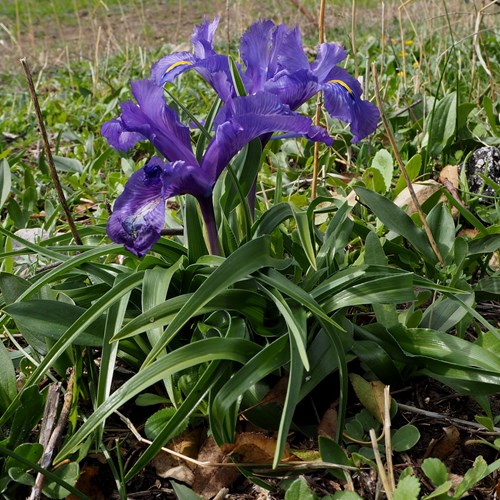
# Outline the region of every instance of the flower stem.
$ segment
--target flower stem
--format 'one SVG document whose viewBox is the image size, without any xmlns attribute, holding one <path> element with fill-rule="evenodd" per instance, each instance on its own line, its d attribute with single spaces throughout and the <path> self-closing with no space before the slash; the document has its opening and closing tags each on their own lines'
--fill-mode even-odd
<svg viewBox="0 0 500 500">
<path fill-rule="evenodd" d="M 214 210 L 213 206 L 212 195 L 202 198 L 198 198 L 200 205 L 203 218 L 208 236 L 210 253 L 213 255 L 221 255 L 221 251 L 220 247 Z"/>
</svg>

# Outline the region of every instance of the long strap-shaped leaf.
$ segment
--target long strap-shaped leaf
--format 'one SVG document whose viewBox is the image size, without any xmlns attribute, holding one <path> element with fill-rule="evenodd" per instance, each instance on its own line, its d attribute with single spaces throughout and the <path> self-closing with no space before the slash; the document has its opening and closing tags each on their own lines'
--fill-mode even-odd
<svg viewBox="0 0 500 500">
<path fill-rule="evenodd" d="M 125 482 L 129 481 L 138 473 L 153 459 L 163 446 L 176 436 L 178 427 L 182 425 L 189 416 L 195 411 L 210 389 L 218 380 L 222 374 L 220 368 L 222 361 L 213 361 L 196 383 L 192 390 L 179 407 L 176 412 L 163 428 L 144 452 L 134 463 L 130 470 L 126 473 Z"/>
<path fill-rule="evenodd" d="M 266 274 L 260 272 L 258 279 L 263 282 L 275 287 L 284 294 L 290 297 L 310 310 L 327 333 L 335 348 L 339 369 L 340 385 L 339 408 L 337 434 L 339 440 L 343 432 L 347 403 L 348 380 L 347 375 L 347 364 L 344 349 L 341 340 L 338 336 L 339 333 L 345 330 L 327 315 L 318 303 L 306 292 L 274 269 L 269 269 Z"/>
<path fill-rule="evenodd" d="M 251 290 L 229 289 L 220 292 L 204 306 L 198 310 L 198 315 L 218 310 L 232 310 L 237 311 L 248 318 L 252 324 L 263 323 L 266 304 L 266 299 Z M 185 294 L 171 298 L 136 317 L 124 326 L 110 341 L 121 340 L 136 335 L 152 328 L 156 328 L 164 326 L 170 323 L 193 294 Z"/>
<path fill-rule="evenodd" d="M 220 444 L 232 442 L 234 438 L 235 421 L 231 418 L 232 414 L 229 410 L 234 403 L 243 393 L 265 377 L 288 362 L 290 358 L 289 353 L 286 348 L 289 341 L 288 336 L 284 335 L 265 347 L 260 349 L 253 358 L 246 362 L 244 366 L 236 373 L 232 377 L 220 390 L 214 398 L 210 412 L 212 425 L 212 431 L 215 441 Z"/>
<path fill-rule="evenodd" d="M 73 341 L 81 332 L 95 321 L 100 315 L 111 307 L 115 303 L 119 301 L 121 297 L 140 284 L 143 278 L 143 271 L 132 275 L 124 279 L 99 299 L 71 325 L 68 329 L 53 346 L 40 364 L 34 371 L 25 385 L 23 390 L 38 383 L 55 360 L 71 345 Z M 11 416 L 17 407 L 20 396 L 22 393 L 21 391 L 0 419 L 0 425 L 4 424 Z"/>
<path fill-rule="evenodd" d="M 241 339 L 209 338 L 182 347 L 159 358 L 153 363 L 135 375 L 116 391 L 94 412 L 84 424 L 67 442 L 55 460 L 57 462 L 76 450 L 82 441 L 98 427 L 104 419 L 140 392 L 161 380 L 167 375 L 186 369 L 199 364 L 219 359 L 232 360 L 243 364 L 259 350 L 259 346 L 251 341 Z"/>
<path fill-rule="evenodd" d="M 248 242 L 227 258 L 207 279 L 189 299 L 168 326 L 161 339 L 154 345 L 143 366 L 150 364 L 186 323 L 189 319 L 198 314 L 200 309 L 219 293 L 245 277 L 264 267 L 277 267 L 281 268 L 289 264 L 283 261 L 271 257 L 271 239 L 267 236 Z"/>
</svg>

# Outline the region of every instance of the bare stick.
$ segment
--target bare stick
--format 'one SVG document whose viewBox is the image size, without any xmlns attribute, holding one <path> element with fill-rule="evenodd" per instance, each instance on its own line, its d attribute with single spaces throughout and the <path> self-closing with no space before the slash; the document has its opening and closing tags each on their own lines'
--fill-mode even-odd
<svg viewBox="0 0 500 500">
<path fill-rule="evenodd" d="M 73 369 L 69 377 L 66 392 L 64 398 L 63 405 L 57 422 L 44 450 L 44 452 L 40 461 L 40 466 L 46 469 L 50 466 L 53 456 L 54 456 L 67 423 L 71 408 L 73 397 L 74 374 L 75 370 Z M 29 500 L 37 500 L 41 498 L 41 494 L 45 479 L 44 473 L 38 473 Z"/>
<path fill-rule="evenodd" d="M 402 174 L 404 178 L 411 196 L 421 220 L 428 239 L 431 246 L 442 267 L 446 266 L 444 260 L 438 248 L 415 192 L 412 184 L 402 160 L 398 150 L 396 142 L 391 130 L 386 116 L 383 107 L 380 95 L 377 72 L 374 63 L 372 63 L 372 74 L 376 96 L 377 103 L 386 132 Z"/>
<path fill-rule="evenodd" d="M 370 435 L 373 450 L 380 478 L 386 494 L 388 500 L 392 500 L 392 492 L 381 457 L 378 447 L 376 439 L 376 435 L 374 429 L 370 429 L 369 433 Z"/>
<path fill-rule="evenodd" d="M 319 142 L 315 142 L 314 145 L 313 168 L 313 173 L 311 191 L 311 197 L 312 199 L 316 198 L 317 190 L 317 182 L 319 171 Z M 326 0 L 321 0 L 319 18 L 319 43 L 321 44 L 325 42 L 325 8 Z M 321 115 L 322 101 L 321 94 L 318 94 L 316 110 L 314 122 L 316 126 L 319 126 Z"/>
<path fill-rule="evenodd" d="M 20 61 L 23 67 L 37 118 L 38 123 L 42 138 L 44 149 L 46 155 L 50 173 L 60 202 L 62 207 L 72 234 L 76 244 L 81 245 L 82 242 L 79 236 L 70 211 L 68 207 L 64 193 L 54 164 L 49 142 L 38 100 L 30 69 L 26 58 L 22 58 Z"/>
<path fill-rule="evenodd" d="M 395 489 L 395 481 L 393 467 L 392 454 L 391 431 L 390 433 L 391 425 L 391 420 L 390 411 L 391 405 L 390 386 L 385 386 L 384 391 L 384 426 L 385 442 L 386 462 L 387 474 L 390 487 L 393 492 Z"/>
<path fill-rule="evenodd" d="M 400 403 L 398 403 L 398 408 L 403 411 L 406 411 L 425 416 L 431 418 L 445 421 L 450 422 L 454 424 L 458 427 L 469 429 L 473 428 L 477 432 L 488 435 L 500 435 L 500 427 L 493 427 L 493 431 L 489 431 L 482 425 L 478 423 L 452 417 L 451 417 L 434 412 L 418 408 Z"/>
</svg>

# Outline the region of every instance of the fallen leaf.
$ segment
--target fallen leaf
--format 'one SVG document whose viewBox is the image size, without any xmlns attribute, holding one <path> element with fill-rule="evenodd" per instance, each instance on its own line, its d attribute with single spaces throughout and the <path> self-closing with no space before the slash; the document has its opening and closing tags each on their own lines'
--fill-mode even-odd
<svg viewBox="0 0 500 500">
<path fill-rule="evenodd" d="M 289 379 L 288 375 L 284 375 L 277 382 L 260 402 L 258 406 L 262 406 L 271 403 L 275 403 L 283 406 L 285 401 L 288 387 L 288 381 Z"/>
<path fill-rule="evenodd" d="M 192 485 L 193 491 L 204 498 L 208 499 L 213 497 L 222 489 L 230 486 L 238 478 L 239 474 L 237 468 L 231 467 L 215 466 L 217 467 L 197 466 L 194 471 L 194 481 Z M 217 445 L 211 435 L 204 442 L 197 457 L 199 461 L 214 463 L 229 462 L 229 458 L 225 456 L 221 449 Z"/>
<path fill-rule="evenodd" d="M 336 438 L 337 420 L 338 415 L 336 410 L 333 408 L 328 408 L 323 415 L 323 416 L 318 427 L 318 436 L 325 436 L 334 439 Z"/>
<path fill-rule="evenodd" d="M 459 231 L 457 236 L 460 237 L 464 237 L 468 239 L 472 239 L 476 237 L 479 233 L 480 232 L 476 229 L 470 228 L 464 228 Z"/>
<path fill-rule="evenodd" d="M 454 425 L 443 428 L 443 435 L 438 439 L 432 440 L 427 449 L 424 457 L 433 457 L 441 459 L 446 459 L 456 450 L 460 439 L 460 434 L 458 430 Z"/>
<path fill-rule="evenodd" d="M 107 496 L 102 489 L 102 480 L 100 477 L 100 468 L 97 466 L 85 465 L 82 470 L 75 486 L 77 489 L 93 500 L 106 500 Z M 71 494 L 66 497 L 66 500 L 77 500 L 77 496 Z"/>
<path fill-rule="evenodd" d="M 173 479 L 177 481 L 185 484 L 192 487 L 195 477 L 193 471 L 186 465 L 178 465 L 178 466 L 170 468 L 161 475 L 157 473 L 161 478 L 167 479 Z"/>
<path fill-rule="evenodd" d="M 221 449 L 229 456 L 236 459 L 237 462 L 246 463 L 268 464 L 273 462 L 276 446 L 276 439 L 260 433 L 252 432 L 244 432 L 237 435 L 235 443 L 224 444 Z M 284 461 L 289 460 L 292 456 L 286 444 L 282 459 Z"/>
<path fill-rule="evenodd" d="M 432 195 L 441 188 L 441 184 L 433 180 L 428 180 L 422 183 L 413 183 L 412 185 L 417 199 L 420 205 L 421 205 Z M 408 187 L 405 187 L 394 200 L 394 203 L 401 208 L 406 206 L 406 212 L 410 215 L 416 212 L 417 210 L 409 191 Z"/>
<path fill-rule="evenodd" d="M 439 182 L 444 183 L 445 180 L 447 180 L 457 189 L 459 186 L 459 180 L 458 165 L 446 165 L 441 171 L 439 177 Z"/>
</svg>

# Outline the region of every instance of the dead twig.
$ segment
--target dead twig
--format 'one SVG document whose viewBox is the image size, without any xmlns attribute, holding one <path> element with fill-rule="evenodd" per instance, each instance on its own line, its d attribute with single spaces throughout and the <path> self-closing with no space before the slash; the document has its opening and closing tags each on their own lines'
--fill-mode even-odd
<svg viewBox="0 0 500 500">
<path fill-rule="evenodd" d="M 448 190 L 453 197 L 462 207 L 467 208 L 466 206 L 460 197 L 458 190 L 455 187 L 447 178 L 443 182 L 443 186 Z"/>
<path fill-rule="evenodd" d="M 317 181 L 319 173 L 319 143 L 318 141 L 314 143 L 313 172 L 311 191 L 311 197 L 312 199 L 316 198 L 317 188 Z M 318 22 L 319 26 L 319 43 L 321 44 L 325 42 L 325 31 L 324 27 L 325 23 L 325 14 L 326 0 L 321 0 L 319 18 Z M 314 125 L 319 126 L 320 125 L 322 104 L 322 94 L 319 92 L 317 99 L 316 111 L 314 121 Z"/>
<path fill-rule="evenodd" d="M 46 444 L 44 447 L 44 452 L 40 461 L 40 466 L 45 469 L 49 467 L 56 452 L 64 430 L 66 426 L 71 408 L 73 397 L 74 374 L 76 370 L 72 369 L 68 381 L 66 392 L 64 397 L 63 404 L 57 423 L 50 434 L 49 438 L 45 433 L 43 439 Z M 45 479 L 45 475 L 38 472 L 29 500 L 36 500 L 40 499 Z M 58 396 L 56 392 L 57 399 L 54 395 L 50 404 L 51 408 L 48 409 L 46 404 L 46 414 L 50 414 L 53 418 L 55 423 L 55 414 L 57 413 L 58 401 Z"/>
<path fill-rule="evenodd" d="M 426 234 L 432 249 L 434 252 L 441 266 L 445 268 L 445 262 L 438 248 L 420 204 L 413 188 L 413 186 L 399 153 L 395 139 L 384 111 L 380 94 L 377 73 L 374 62 L 372 65 L 372 73 L 377 103 L 386 132 L 402 174 L 404 178 L 411 196 L 421 220 Z"/>
<path fill-rule="evenodd" d="M 458 427 L 469 429 L 474 429 L 481 432 L 482 434 L 493 435 L 500 435 L 500 427 L 493 427 L 493 431 L 486 430 L 484 426 L 478 423 L 465 420 L 444 415 L 434 412 L 422 409 L 399 403 L 398 404 L 398 408 L 403 411 L 406 411 L 422 415 L 427 417 L 450 422 L 454 424 Z"/>
<path fill-rule="evenodd" d="M 47 134 L 38 100 L 30 69 L 26 58 L 19 59 L 24 70 L 31 97 L 35 110 L 45 152 L 50 173 L 60 202 L 68 224 L 76 244 L 81 245 L 82 243 L 77 230 L 67 203 L 58 175 L 54 163 Z"/>
</svg>

